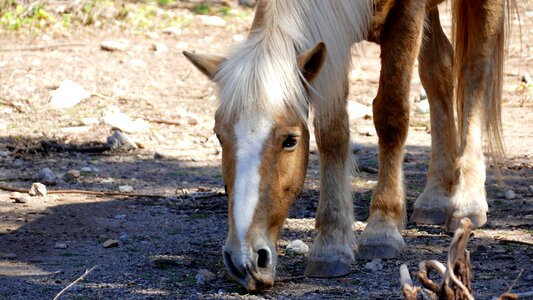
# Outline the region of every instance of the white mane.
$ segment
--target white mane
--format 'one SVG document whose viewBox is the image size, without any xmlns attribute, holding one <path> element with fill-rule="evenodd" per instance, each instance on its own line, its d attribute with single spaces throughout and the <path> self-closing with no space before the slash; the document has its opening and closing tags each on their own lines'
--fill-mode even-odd
<svg viewBox="0 0 533 300">
<path fill-rule="evenodd" d="M 352 44 L 361 40 L 365 37 L 370 21 L 372 9 L 372 0 L 269 0 L 266 5 L 263 18 L 259 27 L 252 31 L 248 39 L 234 48 L 230 56 L 221 66 L 215 78 L 220 85 L 221 101 L 220 112 L 226 117 L 238 115 L 253 118 L 256 113 L 275 115 L 282 114 L 292 107 L 302 118 L 307 119 L 308 100 L 318 112 L 324 101 L 334 101 L 337 99 L 323 99 L 318 95 L 311 95 L 311 99 L 308 98 L 302 75 L 297 66 L 297 55 L 321 42 L 325 42 L 328 54 L 320 75 L 313 83 L 312 90 L 329 97 L 343 97 L 346 91 L 345 80 L 350 60 L 350 49 Z"/>
</svg>

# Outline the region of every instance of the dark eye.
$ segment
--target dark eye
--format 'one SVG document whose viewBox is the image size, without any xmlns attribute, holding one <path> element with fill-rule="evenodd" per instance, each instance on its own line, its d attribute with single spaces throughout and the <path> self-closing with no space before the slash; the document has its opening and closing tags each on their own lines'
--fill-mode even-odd
<svg viewBox="0 0 533 300">
<path fill-rule="evenodd" d="M 285 150 L 293 150 L 297 144 L 298 142 L 298 141 L 297 137 L 290 135 L 283 141 L 282 145 Z"/>
</svg>

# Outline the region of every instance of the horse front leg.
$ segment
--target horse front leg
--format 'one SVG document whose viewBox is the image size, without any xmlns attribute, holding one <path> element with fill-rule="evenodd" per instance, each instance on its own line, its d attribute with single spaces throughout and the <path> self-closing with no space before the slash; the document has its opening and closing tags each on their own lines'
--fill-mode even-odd
<svg viewBox="0 0 533 300">
<path fill-rule="evenodd" d="M 366 227 L 362 234 L 358 251 L 361 258 L 386 258 L 398 256 L 405 243 L 400 232 L 403 228 L 405 220 L 405 209 L 402 170 L 401 166 L 403 158 L 403 145 L 407 135 L 409 119 L 409 104 L 408 97 L 413 65 L 418 53 L 425 12 L 425 1 L 411 0 L 409 1 L 397 1 L 391 9 L 385 22 L 379 38 L 379 42 L 381 46 L 381 69 L 378 93 L 373 103 L 374 122 L 379 139 L 379 163 L 378 182 L 372 196 L 369 219 Z"/>
<path fill-rule="evenodd" d="M 431 127 L 431 155 L 425 188 L 414 204 L 414 210 L 411 220 L 418 223 L 435 224 L 444 224 L 446 221 L 448 208 L 454 180 L 454 165 L 457 157 L 458 149 L 457 129 L 455 123 L 453 106 L 453 49 L 440 24 L 438 8 L 436 7 L 429 12 L 426 21 L 424 36 L 419 55 L 419 74 L 423 85 L 428 95 L 430 107 Z"/>
<path fill-rule="evenodd" d="M 319 203 L 316 216 L 316 236 L 307 261 L 306 275 L 314 277 L 335 277 L 350 273 L 350 265 L 354 258 L 355 237 L 352 229 L 353 219 L 353 205 L 350 181 L 351 169 L 353 165 L 352 154 L 350 150 L 349 121 L 345 103 L 345 97 L 332 102 L 332 110 L 326 114 L 317 114 L 314 122 L 316 139 L 320 157 L 320 179 L 321 183 Z"/>
</svg>

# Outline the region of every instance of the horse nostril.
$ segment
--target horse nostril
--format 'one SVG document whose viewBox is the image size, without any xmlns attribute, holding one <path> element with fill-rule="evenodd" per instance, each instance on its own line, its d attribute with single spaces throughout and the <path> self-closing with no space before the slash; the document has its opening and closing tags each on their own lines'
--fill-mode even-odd
<svg viewBox="0 0 533 300">
<path fill-rule="evenodd" d="M 231 257 L 230 253 L 229 253 L 226 251 L 224 251 L 224 261 L 230 273 L 240 279 L 243 279 L 247 276 L 241 272 L 234 264 Z"/>
<path fill-rule="evenodd" d="M 267 268 L 270 263 L 270 252 L 266 249 L 261 249 L 257 251 L 258 257 L 257 262 L 257 266 L 260 268 Z"/>
</svg>

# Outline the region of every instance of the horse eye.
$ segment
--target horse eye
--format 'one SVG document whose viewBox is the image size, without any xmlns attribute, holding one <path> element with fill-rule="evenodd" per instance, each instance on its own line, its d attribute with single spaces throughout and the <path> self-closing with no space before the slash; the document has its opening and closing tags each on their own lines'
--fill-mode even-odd
<svg viewBox="0 0 533 300">
<path fill-rule="evenodd" d="M 294 136 L 289 135 L 283 142 L 282 145 L 285 150 L 293 150 L 296 145 L 297 145 L 298 141 Z"/>
</svg>

